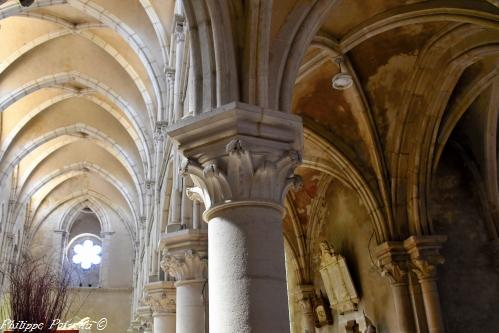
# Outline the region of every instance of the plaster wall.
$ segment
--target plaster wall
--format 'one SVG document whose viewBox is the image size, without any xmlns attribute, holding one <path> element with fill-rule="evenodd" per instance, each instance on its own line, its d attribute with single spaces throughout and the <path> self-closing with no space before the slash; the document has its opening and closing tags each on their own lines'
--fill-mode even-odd
<svg viewBox="0 0 499 333">
<path fill-rule="evenodd" d="M 358 195 L 351 189 L 347 187 L 337 180 L 333 180 L 325 196 L 325 213 L 319 236 L 313 244 L 314 257 L 318 258 L 319 252 L 318 245 L 320 241 L 327 240 L 334 248 L 336 252 L 342 254 L 345 258 L 357 292 L 360 298 L 359 313 L 364 313 L 374 324 L 380 332 L 397 332 L 397 324 L 390 286 L 388 280 L 380 276 L 371 258 L 375 254 L 370 254 L 376 243 L 370 218 Z M 325 326 L 317 330 L 318 333 L 339 333 L 344 332 L 344 327 L 339 327 L 340 317 L 338 313 L 334 313 L 334 326 Z M 315 264 L 313 272 L 314 284 L 321 287 L 322 291 L 326 294 L 318 269 L 319 261 L 315 260 Z"/>
<path fill-rule="evenodd" d="M 100 332 L 117 333 L 126 332 L 130 319 L 131 297 L 132 293 L 131 289 L 127 288 L 122 289 L 116 288 L 87 288 L 83 289 L 73 289 L 75 299 L 68 320 L 77 322 L 82 319 L 88 317 L 93 321 L 98 321 L 103 318 L 107 318 L 107 327 L 103 330 L 98 330 L 95 323 L 92 327 L 91 333 Z"/>
</svg>

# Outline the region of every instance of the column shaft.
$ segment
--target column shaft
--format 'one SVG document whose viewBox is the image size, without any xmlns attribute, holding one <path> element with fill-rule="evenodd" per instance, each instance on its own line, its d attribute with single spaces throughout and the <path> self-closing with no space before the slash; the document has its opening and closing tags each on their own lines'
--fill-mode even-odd
<svg viewBox="0 0 499 333">
<path fill-rule="evenodd" d="M 200 202 L 196 200 L 194 200 L 192 204 L 193 205 L 192 210 L 193 208 L 193 214 L 192 218 L 193 222 L 193 229 L 200 229 L 201 227 L 202 220 L 201 219 L 200 206 Z"/>
<path fill-rule="evenodd" d="M 414 333 L 413 313 L 412 311 L 411 300 L 407 283 L 393 283 L 391 286 L 394 302 L 394 304 L 398 320 L 399 330 L 400 333 Z"/>
<path fill-rule="evenodd" d="M 176 317 L 175 313 L 165 313 L 159 312 L 161 313 L 154 313 L 153 316 L 153 332 L 156 333 L 176 333 Z"/>
<path fill-rule="evenodd" d="M 274 332 L 289 332 L 289 323 L 285 268 L 284 263 L 284 248 L 281 223 L 282 219 L 281 212 L 275 208 L 249 204 L 230 207 L 218 211 L 217 215 L 210 220 L 208 229 L 210 261 L 209 268 L 210 294 L 210 331 L 219 333 Z"/>
<path fill-rule="evenodd" d="M 203 288 L 206 284 L 206 280 L 190 280 L 186 281 L 181 281 L 176 283 L 177 291 L 177 314 L 178 318 L 176 326 L 177 330 L 176 333 L 200 333 L 205 332 L 205 301 L 203 295 Z"/>
<path fill-rule="evenodd" d="M 443 333 L 445 332 L 438 291 L 436 280 L 432 279 L 421 279 L 420 282 L 427 321 L 428 329 L 429 333 Z"/>
</svg>

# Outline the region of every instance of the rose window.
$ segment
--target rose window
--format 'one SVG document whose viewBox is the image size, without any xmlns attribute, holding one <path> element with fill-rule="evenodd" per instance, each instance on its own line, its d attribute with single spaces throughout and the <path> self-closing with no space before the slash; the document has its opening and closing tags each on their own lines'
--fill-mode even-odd
<svg viewBox="0 0 499 333">
<path fill-rule="evenodd" d="M 74 250 L 74 254 L 72 258 L 73 263 L 80 264 L 83 269 L 89 269 L 93 265 L 97 265 L 101 263 L 101 259 L 100 254 L 102 250 L 101 246 L 95 244 L 90 240 L 86 240 L 81 244 L 75 245 Z"/>
</svg>

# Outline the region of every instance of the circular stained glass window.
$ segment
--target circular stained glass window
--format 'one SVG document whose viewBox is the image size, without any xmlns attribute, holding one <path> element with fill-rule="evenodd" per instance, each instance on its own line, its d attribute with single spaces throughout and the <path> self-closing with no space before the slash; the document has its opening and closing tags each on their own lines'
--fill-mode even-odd
<svg viewBox="0 0 499 333">
<path fill-rule="evenodd" d="M 74 253 L 72 259 L 73 263 L 80 264 L 83 269 L 89 269 L 93 265 L 97 265 L 101 263 L 101 256 L 100 256 L 102 249 L 100 245 L 95 245 L 92 241 L 87 239 L 82 243 L 75 245 L 73 251 Z"/>
</svg>

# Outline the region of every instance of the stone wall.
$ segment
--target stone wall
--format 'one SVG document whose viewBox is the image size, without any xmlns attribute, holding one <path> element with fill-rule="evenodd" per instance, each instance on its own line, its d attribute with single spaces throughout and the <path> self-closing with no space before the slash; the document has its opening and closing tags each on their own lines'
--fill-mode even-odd
<svg viewBox="0 0 499 333">
<path fill-rule="evenodd" d="M 439 269 L 439 288 L 446 329 L 447 332 L 495 332 L 499 326 L 499 317 L 495 314 L 499 304 L 499 278 L 497 272 L 493 268 L 489 248 L 482 205 L 479 196 L 479 189 L 476 181 L 457 152 L 447 148 L 442 157 L 432 191 L 432 199 L 430 208 L 435 229 L 437 234 L 445 234 L 449 237 L 442 250 L 446 261 Z"/>
</svg>

